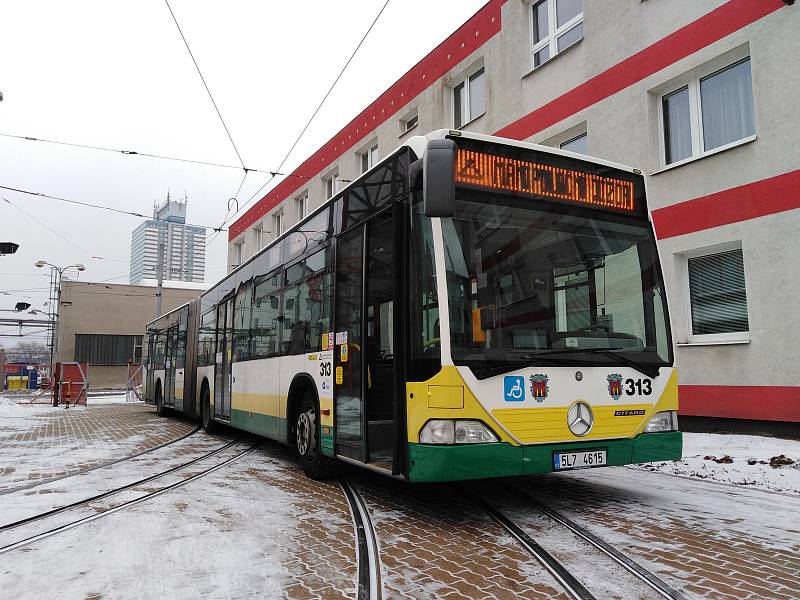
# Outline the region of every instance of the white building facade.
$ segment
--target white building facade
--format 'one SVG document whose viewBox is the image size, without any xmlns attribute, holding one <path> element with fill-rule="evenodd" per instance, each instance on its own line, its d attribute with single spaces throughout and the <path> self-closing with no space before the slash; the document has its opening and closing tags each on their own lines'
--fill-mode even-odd
<svg viewBox="0 0 800 600">
<path fill-rule="evenodd" d="M 800 235 L 800 145 L 796 99 L 800 94 L 800 71 L 793 64 L 800 51 L 800 7 L 789 0 L 492 0 L 293 172 L 246 213 L 230 228 L 228 265 L 237 265 L 337 191 L 340 180 L 351 180 L 414 134 L 442 128 L 457 128 L 559 147 L 637 167 L 647 175 L 648 199 L 661 250 L 680 373 L 681 414 L 800 423 L 800 368 L 797 364 L 800 317 L 794 302 L 800 290 L 800 263 L 795 254 Z"/>
<path fill-rule="evenodd" d="M 166 202 L 154 211 L 154 219 L 142 223 L 131 234 L 130 284 L 139 285 L 146 279 L 155 280 L 158 275 L 157 270 L 159 251 L 159 245 L 163 243 L 163 258 L 164 262 L 163 277 L 164 281 L 180 281 L 194 283 L 203 283 L 205 270 L 205 248 L 206 228 L 186 224 L 186 202 L 171 201 L 168 196 Z"/>
</svg>

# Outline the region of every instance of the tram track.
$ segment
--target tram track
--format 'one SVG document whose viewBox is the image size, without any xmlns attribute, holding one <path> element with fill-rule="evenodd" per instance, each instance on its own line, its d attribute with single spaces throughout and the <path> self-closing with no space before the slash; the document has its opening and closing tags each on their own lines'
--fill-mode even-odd
<svg viewBox="0 0 800 600">
<path fill-rule="evenodd" d="M 92 502 L 106 498 L 124 491 L 155 480 L 190 466 L 211 457 L 235 444 L 241 440 L 243 436 L 240 436 L 235 439 L 201 456 L 166 470 L 133 482 L 129 483 L 78 501 L 9 523 L 0 525 L 0 532 L 6 531 L 23 525 L 47 518 L 74 508 L 86 505 Z"/>
<path fill-rule="evenodd" d="M 204 469 L 188 477 L 109 508 L 24 538 L 0 547 L 0 555 L 24 547 L 41 540 L 110 515 L 159 496 L 212 473 L 228 465 L 250 453 L 259 447 L 260 443 L 255 443 L 221 462 Z M 241 437 L 209 453 L 168 470 L 143 479 L 77 502 L 9 524 L 3 525 L 0 531 L 8 530 L 45 519 L 59 513 L 87 505 L 94 501 L 111 496 L 180 470 L 201 461 L 209 458 L 241 441 Z"/>
<path fill-rule="evenodd" d="M 358 567 L 356 600 L 381 600 L 382 594 L 380 567 L 380 560 L 376 534 L 365 503 L 359 492 L 351 482 L 345 478 L 341 478 L 339 484 L 349 505 L 353 520 L 356 536 L 356 558 Z"/>
<path fill-rule="evenodd" d="M 108 461 L 83 469 L 73 471 L 57 476 L 44 479 L 31 483 L 4 490 L 0 490 L 0 496 L 28 490 L 50 483 L 56 482 L 115 465 L 150 453 L 166 447 L 183 440 L 201 431 L 202 425 L 197 425 L 194 429 L 178 437 L 153 447 L 122 457 Z"/>
<path fill-rule="evenodd" d="M 499 487 L 521 502 L 525 508 L 532 507 L 558 527 L 562 528 L 590 546 L 634 577 L 636 581 L 649 588 L 648 593 L 655 593 L 658 597 L 670 600 L 685 600 L 685 595 L 671 587 L 652 572 L 601 538 L 557 511 L 539 501 L 531 495 L 501 482 Z M 576 600 L 595 600 L 599 597 L 594 594 L 580 580 L 563 560 L 557 558 L 527 532 L 525 527 L 520 525 L 491 503 L 471 491 L 464 490 L 486 514 L 517 541 L 525 550 L 531 554 L 558 583 L 570 597 Z"/>
</svg>

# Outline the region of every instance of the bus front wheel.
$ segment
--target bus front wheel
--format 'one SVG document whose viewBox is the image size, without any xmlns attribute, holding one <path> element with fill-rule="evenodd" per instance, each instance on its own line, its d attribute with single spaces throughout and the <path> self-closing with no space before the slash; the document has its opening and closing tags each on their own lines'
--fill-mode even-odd
<svg viewBox="0 0 800 600">
<path fill-rule="evenodd" d="M 334 464 L 332 460 L 321 453 L 319 435 L 319 420 L 316 405 L 311 397 L 307 395 L 303 400 L 295 424 L 295 449 L 299 457 L 300 462 L 307 476 L 315 480 L 327 478 L 334 475 Z"/>
</svg>

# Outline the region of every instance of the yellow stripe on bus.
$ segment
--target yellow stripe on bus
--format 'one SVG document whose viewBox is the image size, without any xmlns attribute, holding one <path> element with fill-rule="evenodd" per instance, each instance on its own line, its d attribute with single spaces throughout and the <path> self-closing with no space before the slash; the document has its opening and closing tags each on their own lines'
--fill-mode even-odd
<svg viewBox="0 0 800 600">
<path fill-rule="evenodd" d="M 285 417 L 286 395 L 281 395 L 265 394 L 238 392 L 232 392 L 232 409 L 249 412 L 278 417 Z"/>
<path fill-rule="evenodd" d="M 630 438 L 642 432 L 650 417 L 659 411 L 678 411 L 678 370 L 673 369 L 661 397 L 653 404 L 636 404 L 594 405 L 589 398 L 584 399 L 592 408 L 595 419 L 594 427 L 588 435 L 578 438 L 569 431 L 566 416 L 569 406 L 553 407 L 538 407 L 522 409 L 495 409 L 490 416 L 468 388 L 454 366 L 444 366 L 439 373 L 426 382 L 407 382 L 407 425 L 408 441 L 418 444 L 420 428 L 430 419 L 479 419 L 489 425 L 502 441 L 517 445 L 516 438 L 523 444 L 619 438 Z M 463 407 L 450 401 L 453 395 L 453 387 L 463 387 Z M 644 410 L 644 415 L 614 415 L 616 411 Z"/>
</svg>

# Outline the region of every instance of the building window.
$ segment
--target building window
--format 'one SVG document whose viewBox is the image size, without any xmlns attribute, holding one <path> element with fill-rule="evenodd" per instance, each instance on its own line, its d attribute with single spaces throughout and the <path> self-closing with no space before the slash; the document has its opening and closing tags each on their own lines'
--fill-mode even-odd
<svg viewBox="0 0 800 600">
<path fill-rule="evenodd" d="M 142 342 L 143 336 L 134 336 L 134 348 L 133 363 L 138 364 L 142 364 Z"/>
<path fill-rule="evenodd" d="M 255 250 L 257 251 L 263 248 L 263 227 L 264 226 L 260 225 L 253 230 L 254 236 L 254 240 Z"/>
<path fill-rule="evenodd" d="M 531 4 L 530 16 L 531 20 L 531 52 L 532 68 L 538 67 L 560 52 L 583 39 L 583 0 L 540 0 Z"/>
<path fill-rule="evenodd" d="M 244 262 L 245 256 L 245 241 L 243 240 L 234 244 L 235 262 L 235 266 L 239 266 Z"/>
<path fill-rule="evenodd" d="M 587 133 L 583 133 L 559 144 L 560 149 L 583 154 L 588 154 L 587 143 Z"/>
<path fill-rule="evenodd" d="M 308 214 L 308 208 L 309 198 L 307 192 L 295 198 L 295 212 L 297 216 L 297 222 L 299 222 L 305 218 Z"/>
<path fill-rule="evenodd" d="M 485 68 L 481 68 L 465 78 L 453 88 L 453 128 L 458 129 L 485 113 L 486 102 L 485 81 Z"/>
<path fill-rule="evenodd" d="M 749 328 L 742 249 L 731 250 L 687 258 L 687 269 L 690 317 L 690 332 L 692 341 L 711 340 L 710 335 L 719 340 L 747 337 Z"/>
<path fill-rule="evenodd" d="M 338 173 L 334 173 L 324 179 L 325 187 L 326 199 L 332 198 L 339 190 L 339 177 Z"/>
<path fill-rule="evenodd" d="M 272 218 L 273 224 L 273 230 L 275 234 L 276 239 L 281 236 L 284 231 L 283 211 L 273 214 Z"/>
<path fill-rule="evenodd" d="M 88 363 L 92 365 L 117 366 L 127 365 L 129 361 L 136 363 L 141 363 L 141 356 L 142 336 L 128 335 L 82 334 L 75 334 L 75 361 Z"/>
<path fill-rule="evenodd" d="M 375 165 L 378 161 L 378 144 L 373 144 L 370 148 L 360 153 L 359 157 L 361 173 L 365 173 Z"/>
<path fill-rule="evenodd" d="M 400 135 L 404 134 L 416 127 L 419 121 L 418 116 L 418 109 L 415 108 L 413 111 L 407 114 L 402 118 L 400 120 Z"/>
<path fill-rule="evenodd" d="M 664 161 L 666 165 L 711 153 L 755 134 L 754 110 L 750 61 L 749 57 L 703 77 L 694 77 L 681 87 L 661 97 L 661 105 L 664 148 Z"/>
</svg>

